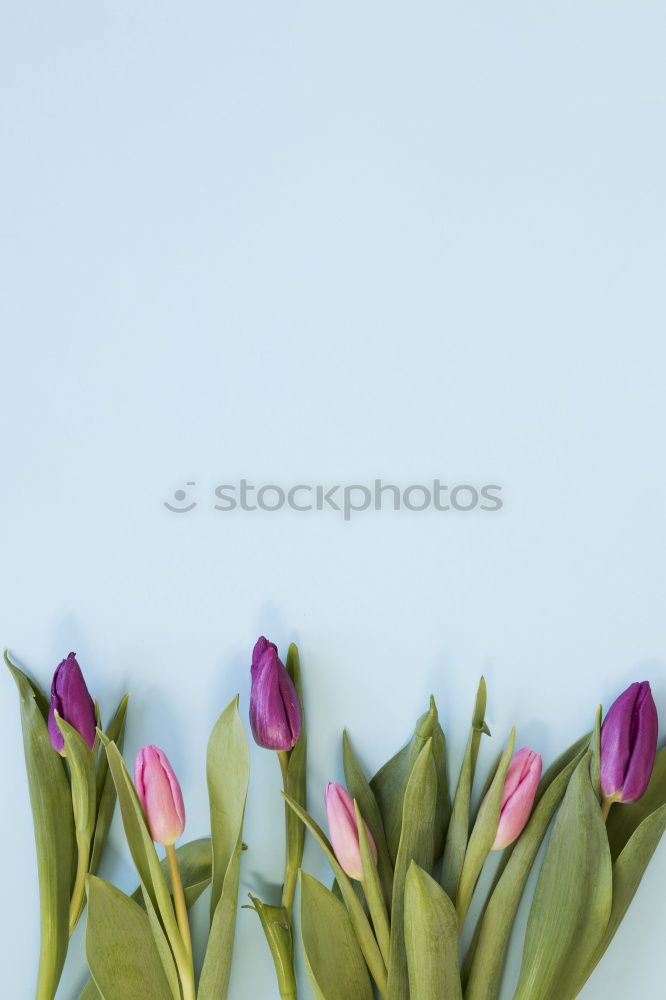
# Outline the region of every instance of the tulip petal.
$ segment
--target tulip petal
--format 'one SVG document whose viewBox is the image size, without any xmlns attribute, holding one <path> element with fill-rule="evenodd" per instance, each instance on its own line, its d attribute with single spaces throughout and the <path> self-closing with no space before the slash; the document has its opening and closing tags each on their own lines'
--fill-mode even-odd
<svg viewBox="0 0 666 1000">
<path fill-rule="evenodd" d="M 261 636 L 254 648 L 251 668 L 252 684 L 250 700 L 250 721 L 254 739 L 260 747 L 277 751 L 288 751 L 294 747 L 300 734 L 302 724 L 299 698 L 293 681 L 278 656 L 276 646 Z"/>
<path fill-rule="evenodd" d="M 648 681 L 632 683 L 616 700 L 611 707 L 603 724 L 601 736 L 601 788 L 605 798 L 633 802 L 642 796 L 646 789 L 653 769 L 658 735 L 658 721 L 657 712 Z"/>
</svg>

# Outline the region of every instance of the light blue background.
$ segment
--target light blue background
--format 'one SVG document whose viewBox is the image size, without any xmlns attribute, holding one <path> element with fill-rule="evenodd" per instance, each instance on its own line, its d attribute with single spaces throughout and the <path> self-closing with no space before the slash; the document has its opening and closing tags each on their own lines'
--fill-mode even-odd
<svg viewBox="0 0 666 1000">
<path fill-rule="evenodd" d="M 152 741 L 166 748 L 183 782 L 191 837 L 208 830 L 203 765 L 207 735 L 218 713 L 238 689 L 246 713 L 250 646 L 259 632 L 301 643 L 311 732 L 311 795 L 318 816 L 325 780 L 340 775 L 339 732 L 347 725 L 372 770 L 403 742 L 432 689 L 438 697 L 455 764 L 461 755 L 476 678 L 484 670 L 490 687 L 488 763 L 511 725 L 550 762 L 630 680 L 648 677 L 666 714 L 664 379 L 666 12 L 658 2 L 361 2 L 26 2 L 3 5 L 0 33 L 2 112 L 0 289 L 3 350 L 0 428 L 3 444 L 1 638 L 46 686 L 59 659 L 74 648 L 106 713 L 128 685 L 133 693 L 127 751 Z M 203 489 L 244 476 L 261 482 L 422 481 L 438 476 L 446 480 L 502 483 L 506 508 L 498 515 L 362 513 L 350 523 L 328 514 L 170 514 L 160 505 L 188 478 Z M 0 959 L 6 996 L 29 1000 L 37 948 L 37 897 L 15 694 L 8 677 L 2 679 L 3 908 Z M 657 994 L 662 986 L 666 850 L 662 845 L 617 940 L 582 995 L 587 1000 Z M 277 765 L 269 754 L 254 752 L 243 893 L 280 879 L 282 849 Z M 231 1000 L 277 997 L 270 962 L 255 915 L 241 911 Z M 104 873 L 129 890 L 135 879 L 117 823 Z M 81 977 L 83 934 L 78 930 L 59 997 L 71 1000 Z M 311 845 L 305 864 L 322 878 L 326 869 Z"/>
</svg>

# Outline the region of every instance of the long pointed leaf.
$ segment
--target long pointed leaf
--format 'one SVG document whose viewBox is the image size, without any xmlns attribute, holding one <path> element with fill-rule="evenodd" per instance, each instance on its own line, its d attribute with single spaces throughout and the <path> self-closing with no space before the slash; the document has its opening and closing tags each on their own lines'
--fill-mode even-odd
<svg viewBox="0 0 666 1000">
<path fill-rule="evenodd" d="M 473 949 L 465 990 L 465 1000 L 497 1000 L 510 935 L 526 883 L 542 842 L 552 818 L 564 795 L 570 779 L 584 751 L 580 750 L 578 755 L 571 760 L 545 784 L 528 824 L 508 857 L 507 862 L 491 894 L 478 926 L 479 930 Z"/>
<path fill-rule="evenodd" d="M 647 867 L 666 828 L 666 805 L 660 807 L 644 820 L 634 832 L 613 866 L 613 897 L 611 914 L 600 944 L 588 967 L 581 976 L 576 987 L 579 992 L 607 950 L 636 893 Z"/>
<path fill-rule="evenodd" d="M 381 812 L 373 791 L 355 754 L 346 730 L 343 733 L 343 764 L 347 789 L 353 799 L 357 801 L 362 814 L 374 838 L 378 853 L 378 870 L 386 905 L 390 911 L 393 879 L 393 868 L 386 839 Z"/>
<path fill-rule="evenodd" d="M 446 839 L 440 881 L 442 886 L 452 900 L 456 898 L 468 842 L 470 818 L 470 804 L 480 743 L 482 734 L 491 735 L 485 720 L 487 696 L 485 679 L 481 677 L 476 697 L 470 732 L 457 786 Z"/>
<path fill-rule="evenodd" d="M 588 753 L 574 772 L 555 823 L 537 885 L 529 917 L 520 979 L 514 1000 L 571 1000 L 577 994 L 577 984 L 599 946 L 610 916 L 612 899 L 612 867 L 605 826 L 590 778 L 590 761 Z"/>
<path fill-rule="evenodd" d="M 25 760 L 33 818 L 36 849 L 40 904 L 40 954 L 36 995 L 41 1000 L 55 996 L 68 948 L 70 888 L 75 861 L 72 803 L 70 787 L 62 758 L 52 747 L 43 710 L 46 699 L 36 686 L 9 658 L 5 651 L 5 660 L 17 686 L 19 694 Z"/>
<path fill-rule="evenodd" d="M 92 874 L 96 874 L 99 869 L 104 848 L 114 813 L 116 801 L 115 785 L 109 770 L 106 753 L 102 749 L 97 769 L 96 783 L 97 805 L 94 835 L 89 869 Z M 122 699 L 106 731 L 107 740 L 115 743 L 122 755 L 129 697 L 127 693 Z"/>
<path fill-rule="evenodd" d="M 307 873 L 301 872 L 301 931 L 306 967 L 316 1000 L 372 1000 L 373 994 L 370 979 L 347 910 L 331 891 Z"/>
<path fill-rule="evenodd" d="M 396 861 L 392 907 L 390 958 L 388 985 L 388 1000 L 409 1000 L 409 984 L 404 932 L 404 901 L 407 873 L 413 861 L 426 870 L 431 869 L 434 863 L 435 839 L 434 833 L 437 795 L 437 773 L 429 740 L 422 749 L 414 765 L 405 791 L 401 837 Z"/>
<path fill-rule="evenodd" d="M 386 997 L 387 987 L 387 974 L 382 955 L 365 912 L 350 880 L 339 864 L 332 847 L 323 831 L 312 817 L 297 803 L 285 795 L 285 799 L 309 830 L 324 853 L 333 871 L 366 963 L 382 997 Z"/>
<path fill-rule="evenodd" d="M 439 997 L 448 1000 L 462 1000 L 463 996 L 460 977 L 458 951 L 458 922 L 454 906 L 444 891 L 434 879 L 413 861 L 407 875 L 405 895 L 405 940 L 409 977 L 409 1000 L 434 1000 Z"/>
<path fill-rule="evenodd" d="M 223 712 L 212 731 L 207 750 L 207 778 L 210 804 L 213 859 L 213 876 L 211 900 L 211 926 L 198 993 L 199 1000 L 224 1000 L 228 990 L 235 933 L 242 846 L 242 833 L 249 777 L 249 751 L 245 734 L 238 710 L 237 696 Z"/>
<path fill-rule="evenodd" d="M 150 923 L 144 910 L 112 885 L 94 876 L 88 876 L 88 915 L 86 939 L 86 955 L 97 990 L 104 1000 L 165 1000 L 170 991 L 151 931 Z"/>
<path fill-rule="evenodd" d="M 434 850 L 437 856 L 441 854 L 444 844 L 444 837 L 449 820 L 450 810 L 446 756 L 446 740 L 439 720 L 434 698 L 431 697 L 429 710 L 418 720 L 412 740 L 379 770 L 371 781 L 370 785 L 380 809 L 390 857 L 395 862 L 400 841 L 404 796 L 409 778 L 417 758 L 428 740 L 432 740 L 432 749 L 439 785 L 437 807 Z"/>
<path fill-rule="evenodd" d="M 188 908 L 192 906 L 210 884 L 212 871 L 212 860 L 211 843 L 209 838 L 202 838 L 179 846 L 176 850 L 178 863 Z M 100 1000 L 100 994 L 92 978 L 85 986 L 79 996 L 78 1000 Z M 145 900 L 140 884 L 131 895 L 130 899 L 145 909 Z M 170 892 L 171 890 L 170 875 L 167 861 L 163 858 L 161 865 Z"/>
<path fill-rule="evenodd" d="M 468 910 L 476 884 L 496 836 L 499 820 L 505 780 L 515 745 L 515 729 L 513 729 L 507 746 L 498 765 L 490 787 L 479 809 L 478 815 L 468 843 L 459 882 L 456 905 L 459 920 L 462 926 Z"/>
</svg>

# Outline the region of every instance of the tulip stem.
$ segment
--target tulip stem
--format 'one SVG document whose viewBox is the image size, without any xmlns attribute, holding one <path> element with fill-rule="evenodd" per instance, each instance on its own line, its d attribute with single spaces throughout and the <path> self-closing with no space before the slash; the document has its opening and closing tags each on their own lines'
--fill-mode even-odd
<svg viewBox="0 0 666 1000">
<path fill-rule="evenodd" d="M 70 901 L 69 920 L 69 936 L 73 934 L 82 912 L 85 901 L 85 887 L 89 864 L 90 854 L 90 838 L 82 836 L 77 836 L 77 867 L 75 881 Z"/>
<path fill-rule="evenodd" d="M 282 905 L 287 912 L 290 922 L 298 878 L 298 867 L 293 866 L 289 840 L 289 826 L 290 808 L 285 802 L 285 824 L 286 846 L 286 855 L 284 879 L 282 897 Z M 290 794 L 288 778 L 289 760 L 289 751 L 277 751 L 282 775 L 284 792 Z"/>
<path fill-rule="evenodd" d="M 284 791 L 288 794 L 288 777 L 289 755 L 289 751 L 277 751 L 277 754 L 280 765 L 282 775 Z"/>
<path fill-rule="evenodd" d="M 607 822 L 610 811 L 612 806 L 616 800 L 612 798 L 603 798 L 601 805 L 602 815 L 604 822 Z"/>
<path fill-rule="evenodd" d="M 188 964 L 186 969 L 180 969 L 183 990 L 184 1000 L 195 1000 L 196 996 L 194 977 L 192 943 L 186 901 L 175 848 L 173 844 L 165 845 L 167 862 L 171 879 L 175 911 L 182 941 L 187 955 Z"/>
</svg>

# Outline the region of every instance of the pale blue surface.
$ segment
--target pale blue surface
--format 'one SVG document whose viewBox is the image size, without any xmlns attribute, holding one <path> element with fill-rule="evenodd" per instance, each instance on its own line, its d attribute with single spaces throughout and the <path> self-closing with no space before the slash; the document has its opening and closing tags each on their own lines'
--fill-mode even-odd
<svg viewBox="0 0 666 1000">
<path fill-rule="evenodd" d="M 203 752 L 214 718 L 238 688 L 246 712 L 248 652 L 258 632 L 302 643 L 313 749 L 310 776 L 315 812 L 325 780 L 339 773 L 338 733 L 347 724 L 369 766 L 379 765 L 406 736 L 432 688 L 438 696 L 455 758 L 461 753 L 476 676 L 489 677 L 492 756 L 511 725 L 548 759 L 589 726 L 599 699 L 607 703 L 631 679 L 649 677 L 666 713 L 665 523 L 663 286 L 665 237 L 666 12 L 662 3 L 154 3 L 5 3 L 0 31 L 3 208 L 0 241 L 0 316 L 5 342 L 2 369 L 3 560 L 0 637 L 45 684 L 60 657 L 75 648 L 106 713 L 128 682 L 134 692 L 127 751 L 153 741 L 166 748 L 184 784 L 191 836 L 207 831 Z M 506 504 L 501 514 L 361 514 L 347 525 L 336 514 L 170 514 L 160 506 L 188 478 L 206 489 L 245 476 L 262 482 L 419 481 L 436 477 L 503 484 Z M 6 996 L 30 1000 L 37 925 L 30 818 L 22 771 L 15 694 L 2 678 L 1 852 L 6 861 L 0 959 Z M 582 996 L 636 1000 L 662 987 L 666 852 L 662 846 L 625 926 Z M 269 755 L 255 752 L 243 892 L 280 877 L 278 768 Z M 231 1000 L 276 997 L 270 963 L 254 914 L 242 911 Z M 105 873 L 127 889 L 135 882 L 117 824 Z M 77 935 L 59 997 L 71 1000 L 80 977 L 82 935 Z M 326 868 L 310 846 L 306 866 L 322 878 Z"/>
</svg>

